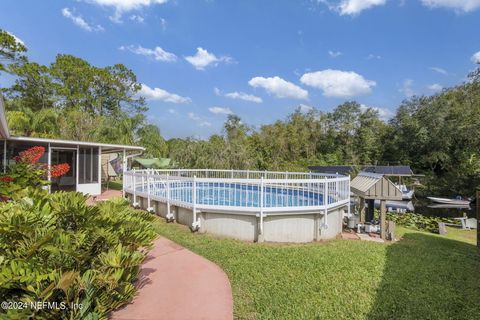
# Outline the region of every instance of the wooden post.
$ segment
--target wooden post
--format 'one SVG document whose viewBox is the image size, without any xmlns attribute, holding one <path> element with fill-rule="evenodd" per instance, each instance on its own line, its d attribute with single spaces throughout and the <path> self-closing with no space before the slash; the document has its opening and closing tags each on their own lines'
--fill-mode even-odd
<svg viewBox="0 0 480 320">
<path fill-rule="evenodd" d="M 387 221 L 387 226 L 388 224 L 387 231 L 387 236 L 388 240 L 393 241 L 395 241 L 395 222 L 391 221 Z"/>
<path fill-rule="evenodd" d="M 380 203 L 380 223 L 381 233 L 381 237 L 384 241 L 386 238 L 386 231 L 385 233 L 386 225 L 386 200 L 384 199 L 382 199 Z"/>
<path fill-rule="evenodd" d="M 365 199 L 360 197 L 359 198 L 359 213 L 360 223 L 364 223 L 365 221 Z"/>
</svg>

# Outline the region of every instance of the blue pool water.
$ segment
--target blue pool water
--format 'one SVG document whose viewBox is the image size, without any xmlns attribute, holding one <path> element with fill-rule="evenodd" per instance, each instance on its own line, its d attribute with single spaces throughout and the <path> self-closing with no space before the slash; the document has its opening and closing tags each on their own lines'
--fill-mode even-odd
<svg viewBox="0 0 480 320">
<path fill-rule="evenodd" d="M 241 184 L 217 183 L 197 183 L 196 190 L 196 204 L 203 205 L 246 207 L 260 207 L 260 189 L 258 186 Z M 323 194 L 302 189 L 295 189 L 280 187 L 274 187 L 266 186 L 264 189 L 264 195 L 263 204 L 264 208 L 275 207 L 317 206 L 323 205 Z M 193 203 L 192 194 L 192 183 L 188 182 L 181 182 L 179 183 L 171 183 L 170 190 L 170 199 L 188 203 Z M 151 194 L 164 198 L 167 197 L 166 185 L 162 183 L 157 183 L 151 186 Z M 334 203 L 333 198 L 329 197 L 329 203 Z"/>
</svg>

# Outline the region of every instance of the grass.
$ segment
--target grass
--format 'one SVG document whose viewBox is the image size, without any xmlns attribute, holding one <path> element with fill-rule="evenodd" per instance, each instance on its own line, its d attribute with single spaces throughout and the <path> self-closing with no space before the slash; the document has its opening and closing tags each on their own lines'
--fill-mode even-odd
<svg viewBox="0 0 480 320">
<path fill-rule="evenodd" d="M 109 182 L 105 183 L 105 187 L 109 189 L 115 190 L 119 190 L 121 191 L 123 187 L 122 182 L 122 180 L 117 180 L 113 181 L 107 181 Z"/>
<path fill-rule="evenodd" d="M 450 227 L 446 227 L 447 229 L 447 233 L 445 237 L 451 239 L 461 241 L 475 245 L 476 245 L 477 234 L 476 230 L 472 230 L 466 231 L 459 228 Z"/>
<path fill-rule="evenodd" d="M 219 239 L 207 234 L 192 234 L 186 227 L 175 224 L 166 224 L 162 219 L 156 227 L 158 233 L 217 263 L 228 275 L 232 286 L 234 301 L 234 314 L 236 319 L 454 319 L 477 319 L 480 308 L 480 280 L 478 276 L 480 262 L 476 249 L 468 235 L 449 229 L 448 238 L 397 227 L 397 233 L 403 239 L 393 244 L 386 244 L 349 240 L 339 240 L 299 245 L 257 244 L 225 239 Z"/>
</svg>

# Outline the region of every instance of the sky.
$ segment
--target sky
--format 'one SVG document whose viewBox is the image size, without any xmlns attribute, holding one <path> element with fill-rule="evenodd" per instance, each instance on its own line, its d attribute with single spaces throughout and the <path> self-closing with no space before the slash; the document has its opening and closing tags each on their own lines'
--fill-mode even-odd
<svg viewBox="0 0 480 320">
<path fill-rule="evenodd" d="M 49 65 L 58 53 L 71 54 L 80 57 L 99 67 L 122 63 L 134 71 L 142 87 L 140 94 L 146 98 L 149 107 L 147 121 L 158 125 L 164 138 L 193 137 L 203 139 L 214 133 L 221 133 L 223 124 L 228 114 L 236 114 L 246 123 L 254 127 L 284 119 L 298 107 L 305 111 L 314 108 L 327 112 L 344 102 L 354 100 L 367 107 L 376 108 L 383 119 L 389 119 L 403 100 L 414 95 L 431 95 L 446 87 L 462 83 L 480 60 L 480 0 L 212 0 L 113 0 L 37 1 L 3 0 L 0 6 L 0 27 L 14 35 L 27 46 L 30 60 Z M 0 86 L 9 86 L 14 79 L 1 76 Z"/>
</svg>

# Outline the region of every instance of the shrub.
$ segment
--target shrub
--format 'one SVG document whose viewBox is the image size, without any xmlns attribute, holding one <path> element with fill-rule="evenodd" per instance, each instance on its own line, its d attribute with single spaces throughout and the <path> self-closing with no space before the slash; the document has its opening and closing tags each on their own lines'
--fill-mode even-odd
<svg viewBox="0 0 480 320">
<path fill-rule="evenodd" d="M 438 223 L 441 222 L 451 223 L 455 223 L 455 221 L 451 219 L 446 218 L 425 216 L 420 214 L 412 213 L 403 213 L 399 214 L 395 213 L 387 213 L 387 220 L 393 221 L 397 224 L 413 229 L 420 230 L 438 233 Z"/>
<path fill-rule="evenodd" d="M 105 319 L 108 312 L 132 300 L 135 290 L 133 283 L 138 274 L 139 266 L 145 256 L 145 250 L 156 236 L 153 226 L 154 217 L 147 213 L 131 209 L 123 202 L 118 200 L 105 202 L 95 206 L 86 206 L 86 196 L 79 193 L 69 192 L 59 192 L 52 194 L 37 188 L 27 188 L 21 200 L 0 203 L 0 300 L 9 302 L 55 302 L 58 306 L 64 303 L 65 308 L 26 308 L 22 310 L 1 310 L 0 315 L 10 319 Z M 81 304 L 82 308 L 73 308 L 72 303 Z"/>
<path fill-rule="evenodd" d="M 41 146 L 35 146 L 19 153 L 19 155 L 14 157 L 15 164 L 9 166 L 6 174 L 0 174 L 0 201 L 6 201 L 10 199 L 17 199 L 24 196 L 24 189 L 28 187 L 40 187 L 48 185 L 47 176 L 49 175 L 54 178 L 59 177 L 65 174 L 70 170 L 70 166 L 66 163 L 50 166 L 43 164 L 39 164 L 38 162 L 45 152 L 45 148 Z"/>
</svg>

